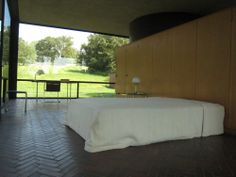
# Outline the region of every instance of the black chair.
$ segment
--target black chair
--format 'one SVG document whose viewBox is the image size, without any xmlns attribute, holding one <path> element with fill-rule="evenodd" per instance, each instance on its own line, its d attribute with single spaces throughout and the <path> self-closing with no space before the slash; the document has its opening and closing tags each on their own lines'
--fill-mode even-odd
<svg viewBox="0 0 236 177">
<path fill-rule="evenodd" d="M 59 103 L 58 97 L 59 99 L 59 94 L 61 87 L 61 82 L 59 81 L 48 81 L 44 84 L 46 84 L 45 88 L 45 92 L 57 92 L 57 99 Z"/>
</svg>

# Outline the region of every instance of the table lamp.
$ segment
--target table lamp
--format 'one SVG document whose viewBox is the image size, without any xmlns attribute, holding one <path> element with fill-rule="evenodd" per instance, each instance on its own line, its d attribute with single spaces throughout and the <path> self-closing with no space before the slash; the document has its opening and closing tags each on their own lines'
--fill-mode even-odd
<svg viewBox="0 0 236 177">
<path fill-rule="evenodd" d="M 138 92 L 138 85 L 139 85 L 141 81 L 139 77 L 136 76 L 132 78 L 132 83 L 134 86 L 134 93 L 137 94 Z"/>
<path fill-rule="evenodd" d="M 38 75 L 42 75 L 46 73 L 41 69 L 39 69 L 35 74 L 35 81 L 36 79 L 37 74 Z"/>
</svg>

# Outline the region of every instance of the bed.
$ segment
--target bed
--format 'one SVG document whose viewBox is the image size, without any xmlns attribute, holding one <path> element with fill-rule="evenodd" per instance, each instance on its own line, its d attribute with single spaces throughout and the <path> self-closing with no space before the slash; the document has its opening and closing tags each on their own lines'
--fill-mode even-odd
<svg viewBox="0 0 236 177">
<path fill-rule="evenodd" d="M 218 135 L 223 133 L 224 107 L 218 104 L 208 103 L 206 102 L 182 99 L 155 97 L 151 97 L 147 98 L 91 98 L 74 100 L 69 103 L 68 110 L 65 120 L 65 124 L 71 128 L 81 136 L 85 141 L 85 150 L 89 152 L 96 152 L 114 149 L 119 149 L 131 146 L 136 146 L 149 144 L 162 141 L 182 139 L 187 139 L 197 137 L 203 137 L 213 135 Z"/>
</svg>

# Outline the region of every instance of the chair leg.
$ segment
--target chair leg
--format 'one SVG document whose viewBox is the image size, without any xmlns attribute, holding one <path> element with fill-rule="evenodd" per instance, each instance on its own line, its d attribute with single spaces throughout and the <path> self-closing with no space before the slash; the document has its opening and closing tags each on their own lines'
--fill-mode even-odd
<svg viewBox="0 0 236 177">
<path fill-rule="evenodd" d="M 5 99 L 4 107 L 4 111 L 7 112 L 8 112 L 8 101 L 10 100 L 6 101 Z"/>
<path fill-rule="evenodd" d="M 25 91 L 9 90 L 7 93 L 9 94 L 9 93 L 24 94 L 25 96 L 24 100 L 25 99 L 24 113 L 25 112 L 26 114 L 27 110 L 27 98 L 28 100 L 27 92 Z M 8 110 L 8 104 L 10 100 L 9 101 L 9 97 L 8 99 L 6 98 L 4 106 L 4 111 L 7 112 Z"/>
<path fill-rule="evenodd" d="M 57 92 L 57 102 L 60 103 L 59 98 L 59 92 Z"/>
</svg>

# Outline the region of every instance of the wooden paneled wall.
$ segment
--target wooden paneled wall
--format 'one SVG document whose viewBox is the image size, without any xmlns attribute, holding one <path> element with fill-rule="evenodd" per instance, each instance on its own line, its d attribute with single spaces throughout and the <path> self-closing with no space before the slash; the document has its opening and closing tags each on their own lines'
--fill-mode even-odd
<svg viewBox="0 0 236 177">
<path fill-rule="evenodd" d="M 235 133 L 236 125 L 236 9 L 235 7 L 232 11 L 232 22 L 231 41 L 231 49 L 230 72 L 230 77 L 229 75 L 230 82 L 229 101 L 229 118 L 226 122 L 225 126 L 231 131 L 232 129 Z"/>
<path fill-rule="evenodd" d="M 139 92 L 144 92 L 152 96 L 162 96 L 186 98 L 208 101 L 223 104 L 226 110 L 225 125 L 227 131 L 236 130 L 236 8 L 230 8 L 193 21 L 162 32 L 122 47 L 117 50 L 117 70 L 116 93 L 129 93 L 134 91 L 131 81 L 134 76 L 140 77 L 141 81 L 139 88 Z"/>
</svg>

